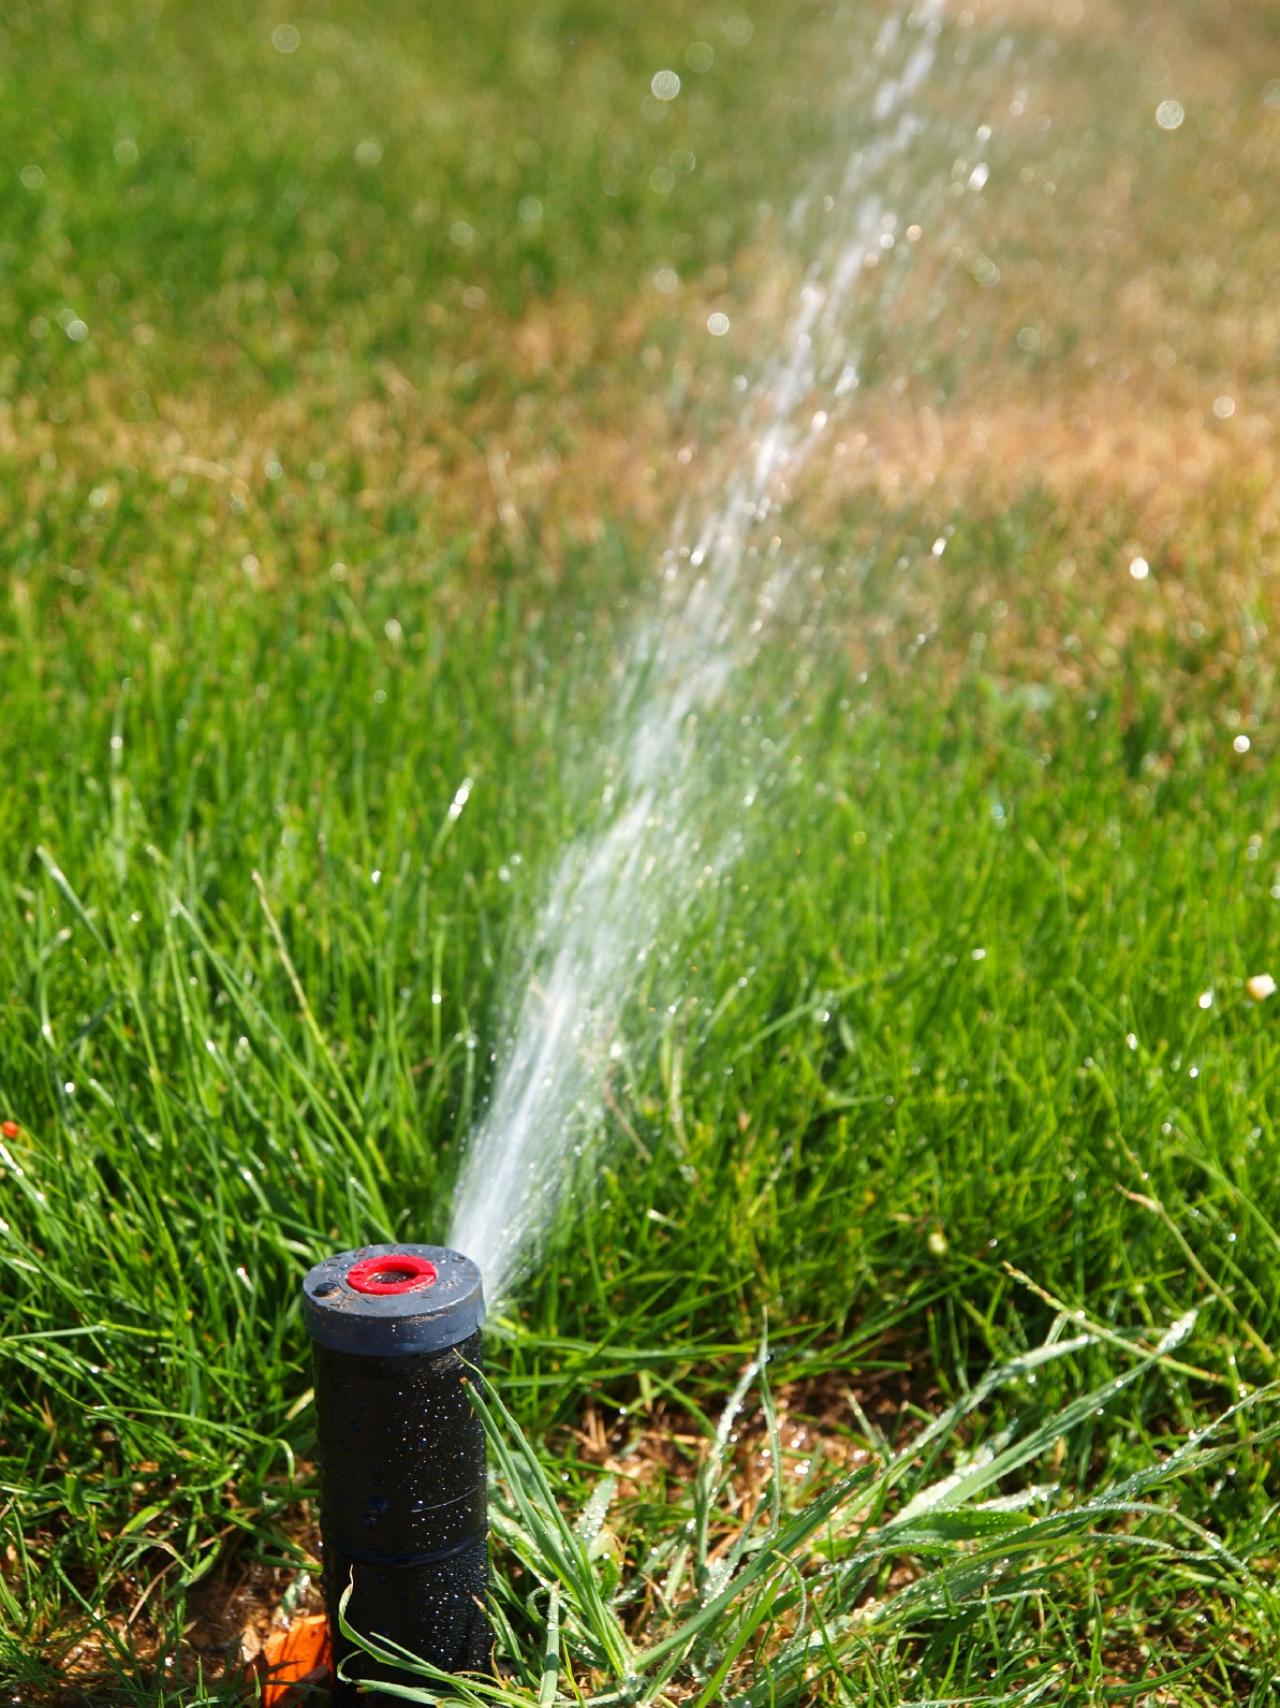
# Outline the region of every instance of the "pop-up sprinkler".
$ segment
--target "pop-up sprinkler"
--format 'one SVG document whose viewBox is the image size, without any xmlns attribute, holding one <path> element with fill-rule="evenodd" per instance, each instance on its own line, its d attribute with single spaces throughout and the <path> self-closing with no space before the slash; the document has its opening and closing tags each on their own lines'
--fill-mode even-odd
<svg viewBox="0 0 1280 1708">
<path fill-rule="evenodd" d="M 325 1591 L 335 1670 L 342 1663 L 349 1678 L 421 1685 L 410 1673 L 388 1668 L 341 1636 L 338 1603 L 351 1583 L 346 1619 L 361 1635 L 385 1639 L 447 1671 L 488 1670 L 491 1638 L 484 1607 L 487 1585 L 487 1519 L 484 1433 L 465 1385 L 481 1360 L 482 1286 L 477 1266 L 459 1253 L 442 1247 L 376 1245 L 335 1255 L 310 1270 L 304 1282 L 304 1311 L 314 1353 Z M 354 1683 L 335 1681 L 332 1702 L 337 1705 L 394 1701 L 390 1696 L 358 1695 Z"/>
</svg>

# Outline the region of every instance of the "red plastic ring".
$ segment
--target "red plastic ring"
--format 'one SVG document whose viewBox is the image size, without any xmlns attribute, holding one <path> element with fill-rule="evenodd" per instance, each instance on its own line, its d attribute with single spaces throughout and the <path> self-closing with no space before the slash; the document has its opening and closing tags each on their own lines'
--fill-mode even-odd
<svg viewBox="0 0 1280 1708">
<path fill-rule="evenodd" d="M 395 1295 L 415 1291 L 431 1285 L 439 1278 L 436 1266 L 427 1259 L 408 1253 L 393 1253 L 388 1255 L 368 1257 L 355 1264 L 347 1271 L 346 1280 L 354 1290 L 367 1295 Z"/>
</svg>

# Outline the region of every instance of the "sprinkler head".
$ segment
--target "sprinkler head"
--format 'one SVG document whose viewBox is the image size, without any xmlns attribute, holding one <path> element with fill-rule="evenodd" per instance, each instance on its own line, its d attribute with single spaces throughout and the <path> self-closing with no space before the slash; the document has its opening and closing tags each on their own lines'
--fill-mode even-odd
<svg viewBox="0 0 1280 1708">
<path fill-rule="evenodd" d="M 471 1259 L 444 1247 L 379 1244 L 341 1253 L 315 1265 L 303 1282 L 304 1312 L 314 1356 L 325 1590 L 335 1669 L 341 1664 L 350 1681 L 334 1680 L 333 1705 L 394 1702 L 390 1695 L 357 1695 L 355 1681 L 421 1685 L 410 1673 L 383 1665 L 341 1636 L 338 1603 L 351 1582 L 347 1621 L 364 1636 L 385 1639 L 449 1672 L 489 1670 L 490 1632 L 483 1606 L 487 1588 L 487 1526 L 484 1434 L 465 1386 L 480 1364 L 484 1307 L 480 1273 Z"/>
</svg>

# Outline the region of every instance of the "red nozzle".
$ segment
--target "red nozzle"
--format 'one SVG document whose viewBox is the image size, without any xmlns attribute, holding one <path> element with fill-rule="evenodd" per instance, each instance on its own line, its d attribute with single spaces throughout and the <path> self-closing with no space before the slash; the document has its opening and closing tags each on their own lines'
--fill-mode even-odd
<svg viewBox="0 0 1280 1708">
<path fill-rule="evenodd" d="M 366 1295 L 395 1295 L 420 1290 L 435 1283 L 439 1272 L 429 1260 L 410 1253 L 395 1253 L 390 1255 L 369 1257 L 355 1264 L 347 1271 L 346 1280 L 353 1289 Z"/>
</svg>

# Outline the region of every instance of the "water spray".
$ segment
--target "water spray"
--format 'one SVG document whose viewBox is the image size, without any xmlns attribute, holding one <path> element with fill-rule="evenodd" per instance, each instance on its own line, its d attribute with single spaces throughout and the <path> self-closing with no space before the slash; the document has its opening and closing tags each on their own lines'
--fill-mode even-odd
<svg viewBox="0 0 1280 1708">
<path fill-rule="evenodd" d="M 794 203 L 789 224 L 812 243 L 812 255 L 779 337 L 761 350 L 754 384 L 748 383 L 719 473 L 682 510 L 663 560 L 658 607 L 633 633 L 618 661 L 615 700 L 602 729 L 602 762 L 594 820 L 559 860 L 515 986 L 487 1109 L 465 1151 L 449 1239 L 479 1261 L 492 1297 L 503 1298 L 530 1272 L 574 1179 L 588 1172 L 608 1131 L 602 1092 L 638 980 L 680 941 L 682 904 L 724 880 L 766 808 L 751 811 L 783 777 L 774 733 L 788 702 L 756 699 L 754 660 L 781 622 L 801 618 L 812 637 L 831 632 L 823 565 L 780 529 L 783 509 L 877 358 L 924 221 L 944 229 L 943 211 L 954 191 L 952 167 L 974 138 L 966 119 L 931 113 L 925 87 L 969 62 L 945 51 L 945 0 L 896 0 L 892 5 L 841 9 L 851 29 L 865 29 L 843 105 L 853 120 L 843 169 L 826 169 Z M 720 718 L 751 734 L 734 753 L 740 785 L 722 798 L 709 744 Z M 794 674 L 797 693 L 822 655 L 804 638 Z M 975 194 L 986 182 L 986 162 L 963 190 Z M 678 991 L 686 1016 L 698 992 Z"/>
<path fill-rule="evenodd" d="M 484 1305 L 480 1271 L 470 1259 L 449 1248 L 421 1245 L 374 1245 L 334 1255 L 311 1269 L 303 1283 L 305 1319 L 313 1343 L 325 1591 L 335 1673 L 341 1665 L 348 1678 L 333 1684 L 333 1707 L 395 1700 L 375 1694 L 357 1695 L 356 1679 L 409 1685 L 423 1682 L 406 1671 L 390 1669 L 340 1635 L 338 1604 L 350 1583 L 347 1622 L 363 1635 L 386 1640 L 446 1671 L 489 1670 L 491 1639 L 484 1607 L 487 1586 L 485 1435 L 466 1388 L 480 1366 Z"/>
</svg>

